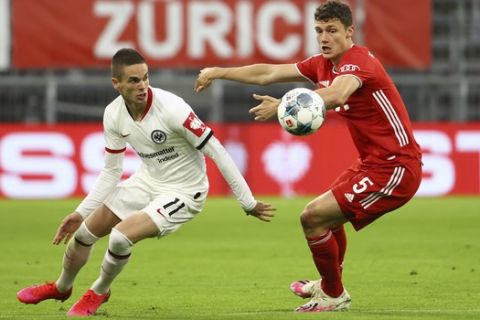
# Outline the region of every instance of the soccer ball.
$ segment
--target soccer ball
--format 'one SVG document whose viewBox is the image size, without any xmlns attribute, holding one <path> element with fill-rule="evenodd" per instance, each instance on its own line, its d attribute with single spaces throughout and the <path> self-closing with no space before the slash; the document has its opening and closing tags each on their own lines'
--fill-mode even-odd
<svg viewBox="0 0 480 320">
<path fill-rule="evenodd" d="M 277 111 L 278 120 L 281 126 L 288 132 L 294 135 L 308 135 L 316 132 L 322 125 L 325 119 L 326 111 L 323 99 L 316 93 L 311 90 L 304 88 L 296 88 L 287 92 L 282 98 Z"/>
</svg>

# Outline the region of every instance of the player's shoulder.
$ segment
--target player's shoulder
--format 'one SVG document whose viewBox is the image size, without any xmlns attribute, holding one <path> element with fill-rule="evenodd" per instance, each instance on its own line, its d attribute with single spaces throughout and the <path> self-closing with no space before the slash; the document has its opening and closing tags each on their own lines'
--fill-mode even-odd
<svg viewBox="0 0 480 320">
<path fill-rule="evenodd" d="M 165 117 L 177 119 L 182 119 L 186 117 L 192 110 L 191 106 L 181 97 L 172 92 L 160 88 L 156 88 L 150 87 L 151 88 L 154 101 L 153 102 L 154 107 L 161 111 L 161 112 Z"/>
<path fill-rule="evenodd" d="M 348 57 L 356 59 L 371 60 L 375 60 L 375 56 L 371 53 L 369 49 L 365 46 L 353 45 L 345 54 L 346 57 Z"/>
<path fill-rule="evenodd" d="M 124 101 L 122 96 L 120 95 L 107 105 L 104 111 L 104 117 L 108 116 L 109 117 L 113 117 L 118 114 L 119 114 L 122 109 L 123 107 L 124 109 Z"/>
<path fill-rule="evenodd" d="M 322 53 L 317 53 L 319 54 L 315 54 L 308 57 L 299 63 L 307 62 L 307 61 L 319 63 L 327 62 L 328 60 L 324 57 Z"/>
<path fill-rule="evenodd" d="M 378 68 L 379 62 L 369 50 L 368 48 L 362 46 L 354 45 L 349 49 L 348 49 L 342 57 L 339 64 L 339 68 L 340 72 L 348 72 L 360 70 L 374 70 Z"/>
<path fill-rule="evenodd" d="M 154 87 L 150 87 L 152 91 L 153 96 L 157 99 L 164 104 L 169 104 L 167 105 L 174 104 L 185 103 L 184 99 L 172 92 L 168 91 L 164 89 Z"/>
</svg>

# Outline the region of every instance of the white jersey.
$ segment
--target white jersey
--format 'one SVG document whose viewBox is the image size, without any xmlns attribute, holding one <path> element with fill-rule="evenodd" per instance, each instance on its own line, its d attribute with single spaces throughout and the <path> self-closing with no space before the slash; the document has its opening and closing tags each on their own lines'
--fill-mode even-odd
<svg viewBox="0 0 480 320">
<path fill-rule="evenodd" d="M 183 99 L 167 91 L 149 87 L 147 103 L 143 117 L 138 121 L 134 121 L 121 95 L 106 107 L 104 115 L 104 131 L 106 148 L 105 164 L 93 188 L 75 211 L 85 218 L 106 200 L 122 219 L 132 212 L 148 207 L 149 202 L 158 203 L 154 201 L 154 197 L 164 197 L 172 192 L 181 195 L 185 199 L 191 199 L 190 208 L 193 213 L 201 210 L 209 186 L 204 155 L 208 155 L 215 163 L 230 186 L 241 206 L 246 211 L 253 210 L 257 203 L 246 182 L 228 153 L 218 140 L 213 135 L 213 131 L 202 122 Z M 122 165 L 127 143 L 131 145 L 143 161 L 140 168 L 126 183 L 130 180 L 140 181 L 142 191 L 146 199 L 127 191 L 127 195 L 117 195 L 125 187 L 124 183 L 119 183 L 122 172 Z"/>
<path fill-rule="evenodd" d="M 149 87 L 147 106 L 141 121 L 134 121 L 130 115 L 122 97 L 120 96 L 107 106 L 104 115 L 104 126 L 106 151 L 112 153 L 124 152 L 128 142 L 142 159 L 140 173 L 144 173 L 154 181 L 155 185 L 167 187 L 171 190 L 179 190 L 183 192 L 201 193 L 208 191 L 208 180 L 206 174 L 206 166 L 203 154 L 199 151 L 213 135 L 213 131 L 202 122 L 195 114 L 190 106 L 181 98 L 164 90 Z"/>
</svg>

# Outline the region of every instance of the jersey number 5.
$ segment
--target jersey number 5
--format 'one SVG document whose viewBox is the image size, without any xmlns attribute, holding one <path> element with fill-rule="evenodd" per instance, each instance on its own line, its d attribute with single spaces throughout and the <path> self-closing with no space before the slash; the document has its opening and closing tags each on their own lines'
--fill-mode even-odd
<svg viewBox="0 0 480 320">
<path fill-rule="evenodd" d="M 353 190 L 356 194 L 364 192 L 368 187 L 373 185 L 373 183 L 368 177 L 364 177 L 360 182 L 353 185 Z"/>
</svg>

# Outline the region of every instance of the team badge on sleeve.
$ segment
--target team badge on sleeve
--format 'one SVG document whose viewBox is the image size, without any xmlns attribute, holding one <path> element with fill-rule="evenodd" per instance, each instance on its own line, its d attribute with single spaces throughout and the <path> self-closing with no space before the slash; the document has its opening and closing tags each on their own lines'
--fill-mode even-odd
<svg viewBox="0 0 480 320">
<path fill-rule="evenodd" d="M 201 137 L 207 128 L 205 124 L 192 112 L 191 112 L 188 117 L 183 124 L 183 126 L 194 134 L 198 137 Z"/>
</svg>

